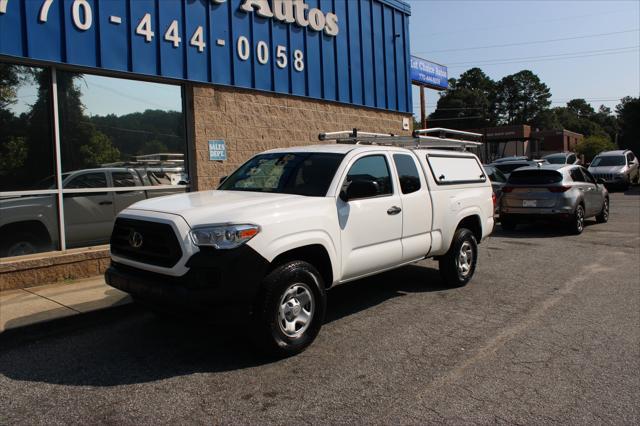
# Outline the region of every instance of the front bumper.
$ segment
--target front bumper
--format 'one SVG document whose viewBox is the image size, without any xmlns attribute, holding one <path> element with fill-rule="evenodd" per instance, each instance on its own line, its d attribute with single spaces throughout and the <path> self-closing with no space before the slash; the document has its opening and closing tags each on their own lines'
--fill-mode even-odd
<svg viewBox="0 0 640 426">
<path fill-rule="evenodd" d="M 178 277 L 174 277 L 113 262 L 105 274 L 105 281 L 109 285 L 130 294 L 138 300 L 163 310 L 206 314 L 212 317 L 226 318 L 230 313 L 237 319 L 239 314 L 247 314 L 251 312 L 263 278 L 268 271 L 269 262 L 248 246 L 244 245 L 234 250 L 226 250 L 204 249 L 192 256 L 187 263 L 189 269 L 187 273 Z"/>
</svg>

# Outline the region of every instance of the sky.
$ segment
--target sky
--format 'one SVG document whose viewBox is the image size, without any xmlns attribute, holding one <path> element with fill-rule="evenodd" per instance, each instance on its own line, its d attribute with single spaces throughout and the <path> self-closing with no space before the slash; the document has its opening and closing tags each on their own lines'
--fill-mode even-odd
<svg viewBox="0 0 640 426">
<path fill-rule="evenodd" d="M 572 98 L 586 98 L 596 109 L 602 104 L 614 108 L 624 96 L 640 97 L 640 0 L 616 1 L 550 1 L 411 0 L 410 41 L 412 54 L 449 67 L 449 77 L 457 77 L 467 69 L 478 66 L 495 81 L 526 68 L 535 73 L 551 89 L 553 106 L 562 106 Z M 433 112 L 439 97 L 437 91 L 427 89 L 427 112 Z M 413 96 L 414 112 L 419 115 L 419 90 L 414 87 Z M 556 40 L 542 43 L 533 42 Z"/>
<path fill-rule="evenodd" d="M 562 106 L 572 98 L 586 98 L 596 109 L 602 104 L 614 108 L 624 96 L 640 97 L 640 0 L 614 1 L 579 0 L 569 1 L 535 1 L 513 0 L 494 1 L 472 0 L 409 0 L 412 10 L 410 21 L 411 54 L 448 66 L 450 77 L 457 77 L 467 69 L 478 66 L 495 80 L 525 69 L 533 71 L 551 89 L 553 106 Z M 83 84 L 83 101 L 90 115 L 125 114 L 150 108 L 181 110 L 180 88 L 175 86 L 107 78 L 87 75 Z M 20 100 L 13 108 L 17 112 L 25 111 L 35 99 L 35 89 L 23 86 L 18 93 Z M 427 113 L 434 111 L 439 96 L 437 91 L 427 89 Z M 414 114 L 419 115 L 419 90 L 414 87 L 413 94 Z"/>
</svg>

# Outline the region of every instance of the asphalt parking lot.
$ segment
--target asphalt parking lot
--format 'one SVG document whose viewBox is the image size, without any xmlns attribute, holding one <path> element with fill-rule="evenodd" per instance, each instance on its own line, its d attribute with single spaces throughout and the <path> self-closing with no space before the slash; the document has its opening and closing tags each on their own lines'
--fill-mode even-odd
<svg viewBox="0 0 640 426">
<path fill-rule="evenodd" d="M 273 362 L 256 355 L 245 341 L 246 331 L 240 326 L 218 331 L 188 322 L 164 321 L 139 308 L 129 307 L 85 317 L 76 317 L 44 332 L 29 331 L 0 340 L 0 424 L 31 423 L 413 423 L 574 423 L 638 424 L 640 416 L 640 188 L 612 195 L 610 223 L 599 225 L 590 219 L 582 236 L 568 236 L 558 227 L 531 225 L 506 234 L 498 227 L 493 237 L 481 245 L 479 269 L 473 281 L 464 289 L 443 289 L 435 263 L 430 261 L 339 287 L 329 292 L 328 319 L 317 341 L 300 356 Z"/>
</svg>

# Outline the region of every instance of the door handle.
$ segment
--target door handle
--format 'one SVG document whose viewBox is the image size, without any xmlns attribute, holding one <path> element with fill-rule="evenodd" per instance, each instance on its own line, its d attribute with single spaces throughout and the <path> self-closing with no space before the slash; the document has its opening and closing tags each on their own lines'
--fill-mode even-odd
<svg viewBox="0 0 640 426">
<path fill-rule="evenodd" d="M 114 203 L 111 201 L 103 201 L 98 204 L 100 205 L 111 205 Z"/>
<path fill-rule="evenodd" d="M 387 210 L 387 214 L 391 215 L 395 215 L 400 213 L 403 210 L 395 205 Z"/>
</svg>

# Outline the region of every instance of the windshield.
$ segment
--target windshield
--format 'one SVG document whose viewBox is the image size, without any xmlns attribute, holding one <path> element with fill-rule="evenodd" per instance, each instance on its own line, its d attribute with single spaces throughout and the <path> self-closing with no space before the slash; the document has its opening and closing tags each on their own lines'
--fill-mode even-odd
<svg viewBox="0 0 640 426">
<path fill-rule="evenodd" d="M 495 167 L 503 173 L 510 173 L 517 168 L 529 166 L 531 164 L 527 163 L 524 162 L 522 163 L 499 164 L 494 165 L 494 168 Z"/>
<path fill-rule="evenodd" d="M 537 170 L 528 170 L 514 171 L 510 176 L 508 180 L 508 184 L 519 184 L 540 185 L 556 183 L 562 181 L 562 173 L 552 170 L 545 170 L 539 169 Z"/>
<path fill-rule="evenodd" d="M 566 160 L 566 158 L 564 155 L 560 155 L 558 156 L 550 156 L 544 157 L 544 160 L 551 164 L 565 164 Z"/>
<path fill-rule="evenodd" d="M 273 153 L 257 155 L 242 166 L 220 185 L 219 190 L 247 191 L 292 194 L 310 196 L 325 196 L 336 171 L 344 156 L 343 154 L 323 153 Z"/>
<path fill-rule="evenodd" d="M 506 182 L 506 178 L 502 172 L 496 168 L 492 166 L 484 166 L 485 171 L 491 181 L 494 182 L 502 183 Z"/>
<path fill-rule="evenodd" d="M 56 176 L 54 175 L 41 180 L 37 184 L 33 186 L 33 189 L 44 189 L 42 188 L 51 189 L 57 189 L 57 185 Z M 62 173 L 61 178 L 62 182 L 63 181 L 71 174 L 69 173 Z"/>
<path fill-rule="evenodd" d="M 592 161 L 591 166 L 592 167 L 618 166 L 622 166 L 626 164 L 625 157 L 623 156 L 605 156 L 601 157 L 597 157 Z"/>
</svg>

